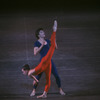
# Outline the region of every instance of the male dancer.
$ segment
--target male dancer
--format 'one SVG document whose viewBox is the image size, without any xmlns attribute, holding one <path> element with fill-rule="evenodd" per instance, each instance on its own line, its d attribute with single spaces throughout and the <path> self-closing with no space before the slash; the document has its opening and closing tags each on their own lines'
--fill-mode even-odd
<svg viewBox="0 0 100 100">
<path fill-rule="evenodd" d="M 51 72 L 51 59 L 53 55 L 55 48 L 55 40 L 57 27 L 57 23 L 55 20 L 54 24 L 54 28 L 53 26 L 54 31 L 51 36 L 51 46 L 46 55 L 46 56 L 43 57 L 41 61 L 36 67 L 37 68 L 31 69 L 30 69 L 28 65 L 23 66 L 22 70 L 23 74 L 27 75 L 33 78 L 35 78 L 33 79 L 37 82 L 39 81 L 32 75 L 37 75 L 41 73 L 41 72 L 45 72 L 46 78 L 46 82 L 45 89 L 43 94 L 39 96 L 36 97 L 39 98 L 46 98 L 47 97 L 47 93 L 50 87 L 50 84 L 51 80 L 50 82 Z M 43 42 L 43 46 L 45 43 L 46 42 Z"/>
<path fill-rule="evenodd" d="M 50 43 L 51 45 L 50 40 L 46 39 L 45 38 L 45 34 L 42 28 L 40 28 L 36 30 L 36 36 L 38 40 L 35 42 L 34 47 L 34 55 L 37 55 L 39 52 L 41 56 L 40 60 L 41 62 L 41 60 L 47 53 L 50 47 Z M 62 89 L 61 86 L 61 81 L 59 76 L 55 65 L 52 59 L 51 61 L 51 65 L 52 63 L 51 70 L 51 71 L 54 76 L 56 80 L 57 85 L 59 89 L 59 93 L 62 95 L 66 95 L 65 94 Z M 34 96 L 36 92 L 36 89 L 38 85 L 35 80 L 33 83 L 33 90 L 31 94 L 30 95 L 30 96 Z M 36 77 L 38 81 L 41 77 L 43 73 L 40 73 L 40 74 L 36 76 Z M 57 44 L 55 40 L 56 48 L 57 50 Z M 56 29 L 57 31 L 57 26 Z M 43 43 L 44 41 L 44 45 Z M 54 29 L 53 30 L 54 32 Z"/>
</svg>

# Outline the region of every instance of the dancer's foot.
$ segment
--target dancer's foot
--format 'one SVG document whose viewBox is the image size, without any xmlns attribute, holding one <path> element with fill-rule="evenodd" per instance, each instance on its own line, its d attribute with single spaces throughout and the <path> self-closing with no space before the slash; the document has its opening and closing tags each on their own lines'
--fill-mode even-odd
<svg viewBox="0 0 100 100">
<path fill-rule="evenodd" d="M 55 19 L 53 27 L 53 31 L 56 32 L 57 30 L 57 21 Z"/>
<path fill-rule="evenodd" d="M 60 91 L 59 91 L 61 95 L 66 95 L 66 94 L 60 87 Z"/>
<path fill-rule="evenodd" d="M 44 93 L 41 95 L 36 97 L 39 98 L 47 98 L 47 94 L 44 90 Z"/>
<path fill-rule="evenodd" d="M 31 92 L 30 96 L 35 96 L 35 89 L 33 89 L 32 94 Z"/>
</svg>

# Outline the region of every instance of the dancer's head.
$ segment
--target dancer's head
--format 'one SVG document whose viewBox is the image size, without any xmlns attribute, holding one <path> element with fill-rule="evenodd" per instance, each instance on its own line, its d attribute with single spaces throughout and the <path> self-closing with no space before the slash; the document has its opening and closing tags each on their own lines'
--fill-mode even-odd
<svg viewBox="0 0 100 100">
<path fill-rule="evenodd" d="M 27 64 L 26 64 L 22 67 L 22 71 L 24 75 L 28 75 L 28 73 L 30 69 L 29 65 Z"/>
<path fill-rule="evenodd" d="M 37 39 L 41 38 L 45 38 L 45 33 L 43 29 L 44 28 L 38 28 L 35 33 Z"/>
</svg>

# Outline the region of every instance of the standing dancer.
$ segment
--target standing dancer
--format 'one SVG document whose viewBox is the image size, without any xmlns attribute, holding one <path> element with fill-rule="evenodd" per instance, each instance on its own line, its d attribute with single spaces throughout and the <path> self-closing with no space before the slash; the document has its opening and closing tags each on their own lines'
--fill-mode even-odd
<svg viewBox="0 0 100 100">
<path fill-rule="evenodd" d="M 37 68 L 31 69 L 30 69 L 28 65 L 23 66 L 22 70 L 23 74 L 27 75 L 33 78 L 35 78 L 33 79 L 37 82 L 39 81 L 32 75 L 37 75 L 41 73 L 41 72 L 45 72 L 46 78 L 46 82 L 45 89 L 43 94 L 39 96 L 36 97 L 39 98 L 46 98 L 47 97 L 47 93 L 50 87 L 51 79 L 50 81 L 51 73 L 51 59 L 53 55 L 55 48 L 55 40 L 57 27 L 57 23 L 55 20 L 54 25 L 53 30 L 54 28 L 53 32 L 54 31 L 51 36 L 51 46 L 46 55 L 46 56 L 43 57 L 41 61 L 36 67 Z M 43 42 L 43 46 L 45 43 L 46 42 Z"/>
</svg>

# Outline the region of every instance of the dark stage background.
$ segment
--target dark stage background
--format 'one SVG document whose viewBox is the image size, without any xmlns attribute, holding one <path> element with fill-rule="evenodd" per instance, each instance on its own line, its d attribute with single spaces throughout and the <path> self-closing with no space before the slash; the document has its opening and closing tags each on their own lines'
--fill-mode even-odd
<svg viewBox="0 0 100 100">
<path fill-rule="evenodd" d="M 61 78 L 62 83 L 62 87 L 67 94 L 75 95 L 79 96 L 94 95 L 100 95 L 100 11 L 99 3 L 95 0 L 92 1 L 88 0 L 75 0 L 65 1 L 67 0 L 55 1 L 51 0 L 51 1 L 46 0 L 40 1 L 39 0 L 29 1 L 30 0 L 25 1 L 19 0 L 21 1 L 15 0 L 16 1 L 5 0 L 0 3 L 0 97 L 4 97 L 14 95 L 29 95 L 31 92 L 33 88 L 32 84 L 33 80 L 23 75 L 21 71 L 21 67 L 25 64 L 28 63 L 33 68 L 38 64 L 40 55 L 34 56 L 33 53 L 33 45 L 36 40 L 35 36 L 34 35 L 36 29 L 40 27 L 43 27 L 45 31 L 47 39 L 48 37 L 49 39 L 52 32 L 52 27 L 54 19 L 57 19 L 58 23 L 57 39 L 58 49 L 59 50 L 56 50 L 54 54 L 53 59 L 57 67 L 58 72 Z M 51 79 L 51 87 L 49 91 L 49 93 L 58 93 L 58 89 L 54 78 L 52 74 Z M 42 79 L 41 77 L 40 83 L 37 89 L 37 93 L 42 93 L 44 89 L 45 81 L 45 76 L 43 73 Z"/>
</svg>

